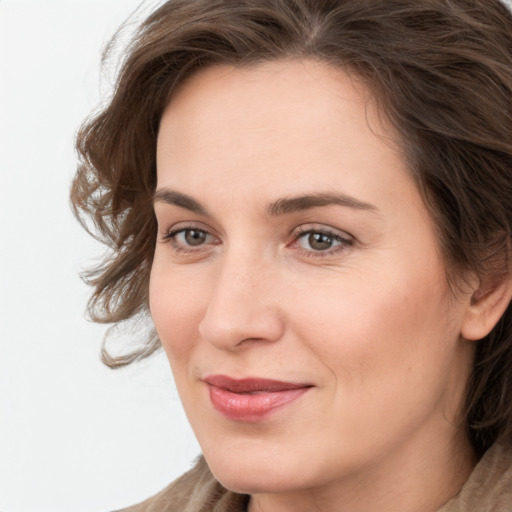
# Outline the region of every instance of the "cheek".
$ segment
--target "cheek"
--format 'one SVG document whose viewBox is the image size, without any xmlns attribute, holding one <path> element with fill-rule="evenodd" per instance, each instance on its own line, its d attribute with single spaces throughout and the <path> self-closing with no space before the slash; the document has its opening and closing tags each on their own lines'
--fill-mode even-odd
<svg viewBox="0 0 512 512">
<path fill-rule="evenodd" d="M 149 292 L 150 311 L 156 329 L 164 349 L 173 369 L 181 363 L 186 363 L 190 358 L 197 339 L 197 328 L 202 318 L 202 312 L 207 307 L 205 290 L 198 282 L 190 279 L 190 275 L 185 275 L 175 269 L 170 273 L 156 258 L 151 273 Z"/>
<path fill-rule="evenodd" d="M 402 371 L 405 378 L 412 369 L 423 371 L 423 366 L 434 366 L 441 353 L 450 349 L 457 337 L 446 292 L 446 287 L 442 266 L 430 267 L 432 271 L 427 274 L 405 264 L 396 266 L 400 272 L 393 272 L 392 267 L 371 276 L 369 271 L 364 279 L 359 276 L 343 276 L 337 285 L 327 286 L 313 294 L 294 290 L 293 296 L 297 297 L 294 318 L 290 323 L 298 335 L 309 348 L 339 379 L 352 383 L 376 382 L 380 388 L 394 382 L 394 377 Z"/>
<path fill-rule="evenodd" d="M 445 410 L 450 418 L 455 407 L 446 408 L 445 395 L 456 394 L 456 389 L 450 386 L 450 379 L 463 382 L 464 376 L 454 364 L 457 334 L 452 322 L 449 305 L 444 293 L 444 288 L 427 279 L 401 279 L 395 274 L 386 284 L 381 281 L 382 286 L 362 286 L 361 280 L 352 288 L 346 281 L 343 290 L 325 296 L 321 305 L 317 296 L 298 311 L 295 325 L 310 353 L 310 359 L 320 360 L 325 370 L 323 383 L 330 391 L 332 401 L 328 409 L 337 435 L 348 439 L 355 449 L 362 446 L 361 438 L 375 447 L 375 453 L 391 440 L 401 439 L 420 425 L 426 424 L 431 417 L 441 417 Z M 308 310 L 316 311 L 314 316 L 309 313 L 310 322 L 304 320 Z"/>
</svg>

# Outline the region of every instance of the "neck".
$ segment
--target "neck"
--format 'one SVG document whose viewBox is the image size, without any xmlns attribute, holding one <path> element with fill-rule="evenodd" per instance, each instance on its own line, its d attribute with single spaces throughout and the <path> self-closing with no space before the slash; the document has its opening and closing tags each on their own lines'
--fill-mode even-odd
<svg viewBox="0 0 512 512">
<path fill-rule="evenodd" d="M 419 450 L 418 446 L 404 447 L 399 451 L 393 450 L 371 466 L 325 485 L 319 488 L 273 494 L 264 493 L 252 495 L 249 505 L 249 512 L 367 512 L 371 510 L 382 512 L 434 512 L 458 493 L 476 464 L 476 457 L 467 439 L 461 433 L 458 439 L 449 443 L 427 443 Z"/>
</svg>

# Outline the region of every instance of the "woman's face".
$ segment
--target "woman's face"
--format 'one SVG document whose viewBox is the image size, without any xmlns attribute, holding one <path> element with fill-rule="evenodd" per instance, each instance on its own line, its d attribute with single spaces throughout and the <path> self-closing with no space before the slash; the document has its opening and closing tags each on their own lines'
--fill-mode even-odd
<svg viewBox="0 0 512 512">
<path fill-rule="evenodd" d="M 385 474 L 405 461 L 427 459 L 441 446 L 444 451 L 455 435 L 455 419 L 471 363 L 472 346 L 459 336 L 470 298 L 451 296 L 437 246 L 435 228 L 401 154 L 380 121 L 367 92 L 357 81 L 340 71 L 314 61 L 281 61 L 240 69 L 216 66 L 195 76 L 179 90 L 163 114 L 158 140 L 155 209 L 159 227 L 150 284 L 151 314 L 168 357 L 186 413 L 214 475 L 229 488 L 244 492 L 278 492 L 326 486 L 368 475 Z"/>
</svg>

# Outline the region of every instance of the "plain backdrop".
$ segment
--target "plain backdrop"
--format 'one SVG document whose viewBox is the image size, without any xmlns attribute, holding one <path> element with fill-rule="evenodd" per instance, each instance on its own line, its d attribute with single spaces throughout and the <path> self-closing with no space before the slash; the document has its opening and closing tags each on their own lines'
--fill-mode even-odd
<svg viewBox="0 0 512 512">
<path fill-rule="evenodd" d="M 116 29 L 137 6 L 140 0 L 0 0 L 0 512 L 106 512 L 141 501 L 160 490 L 190 466 L 199 450 L 182 411 L 163 352 L 127 370 L 112 371 L 100 364 L 99 353 L 105 327 L 86 322 L 85 311 L 88 289 L 79 278 L 79 272 L 102 253 L 102 248 L 84 233 L 69 211 L 68 190 L 77 163 L 73 146 L 75 133 L 82 119 L 94 108 L 110 85 L 107 79 L 100 80 L 100 51 Z"/>
</svg>

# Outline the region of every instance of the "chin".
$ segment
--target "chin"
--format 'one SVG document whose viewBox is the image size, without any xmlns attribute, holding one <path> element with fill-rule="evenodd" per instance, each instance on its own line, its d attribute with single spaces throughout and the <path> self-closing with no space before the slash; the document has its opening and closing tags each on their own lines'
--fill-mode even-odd
<svg viewBox="0 0 512 512">
<path fill-rule="evenodd" d="M 279 469 L 268 464 L 266 468 L 255 468 L 254 465 L 246 464 L 242 467 L 232 462 L 226 460 L 226 464 L 217 465 L 208 463 L 213 474 L 218 481 L 226 488 L 234 492 L 242 494 L 275 493 L 284 493 L 297 489 L 297 481 L 292 476 L 289 471 Z"/>
<path fill-rule="evenodd" d="M 233 448 L 222 454 L 203 452 L 206 460 L 214 476 L 223 486 L 232 491 L 244 494 L 269 493 L 285 493 L 314 484 L 316 470 L 287 453 L 276 453 L 271 448 L 256 450 L 242 450 Z"/>
</svg>

